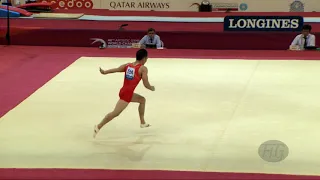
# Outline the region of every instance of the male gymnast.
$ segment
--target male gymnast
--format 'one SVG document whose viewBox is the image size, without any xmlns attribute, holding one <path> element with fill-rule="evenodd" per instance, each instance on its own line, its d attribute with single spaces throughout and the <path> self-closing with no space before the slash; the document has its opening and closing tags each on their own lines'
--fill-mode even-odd
<svg viewBox="0 0 320 180">
<path fill-rule="evenodd" d="M 123 86 L 120 90 L 119 95 L 120 98 L 117 103 L 113 111 L 107 114 L 104 118 L 99 124 L 94 126 L 94 136 L 95 138 L 102 127 L 116 117 L 120 115 L 123 110 L 127 107 L 130 102 L 139 103 L 138 112 L 139 110 L 140 123 L 140 127 L 143 128 L 149 127 L 151 125 L 146 123 L 144 118 L 146 99 L 142 96 L 133 92 L 139 83 L 142 78 L 144 86 L 151 91 L 155 91 L 155 87 L 150 85 L 148 78 L 148 69 L 144 65 L 147 61 L 148 57 L 148 53 L 146 49 L 141 49 L 136 52 L 136 61 L 132 63 L 123 64 L 117 68 L 110 69 L 108 70 L 104 70 L 100 67 L 100 73 L 104 75 L 113 73 L 124 72 L 124 81 Z"/>
</svg>

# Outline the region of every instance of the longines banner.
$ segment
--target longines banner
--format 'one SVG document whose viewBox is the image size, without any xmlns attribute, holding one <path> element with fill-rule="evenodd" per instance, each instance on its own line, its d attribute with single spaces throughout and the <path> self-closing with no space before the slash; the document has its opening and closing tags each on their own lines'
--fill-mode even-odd
<svg viewBox="0 0 320 180">
<path fill-rule="evenodd" d="M 297 16 L 226 16 L 224 19 L 224 30 L 227 31 L 288 31 L 292 32 L 296 31 L 300 31 L 302 30 L 303 22 L 303 17 Z"/>
<path fill-rule="evenodd" d="M 64 9 L 99 9 L 118 10 L 141 11 L 152 11 L 150 10 L 159 11 L 198 11 L 199 4 L 203 1 L 201 0 L 41 0 L 39 1 L 51 2 L 55 4 L 55 8 Z M 254 12 L 301 12 L 305 12 L 320 11 L 320 0 L 208 0 L 212 3 L 213 11 L 224 11 L 227 9 L 231 9 L 235 11 Z"/>
</svg>

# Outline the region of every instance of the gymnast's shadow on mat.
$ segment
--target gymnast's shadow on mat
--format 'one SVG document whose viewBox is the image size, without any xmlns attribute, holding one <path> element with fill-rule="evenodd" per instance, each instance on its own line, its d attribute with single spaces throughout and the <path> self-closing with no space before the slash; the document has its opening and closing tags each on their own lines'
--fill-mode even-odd
<svg viewBox="0 0 320 180">
<path fill-rule="evenodd" d="M 150 140 L 148 143 L 144 142 L 146 138 L 154 136 L 152 135 L 141 135 L 136 141 L 127 143 L 122 141 L 115 142 L 113 138 L 111 141 L 98 141 L 94 142 L 95 144 L 96 145 L 104 147 L 107 149 L 107 152 L 101 154 L 114 154 L 128 159 L 131 161 L 141 161 L 147 152 L 156 142 L 151 142 L 150 144 Z M 110 148 L 112 149 L 110 152 Z"/>
</svg>

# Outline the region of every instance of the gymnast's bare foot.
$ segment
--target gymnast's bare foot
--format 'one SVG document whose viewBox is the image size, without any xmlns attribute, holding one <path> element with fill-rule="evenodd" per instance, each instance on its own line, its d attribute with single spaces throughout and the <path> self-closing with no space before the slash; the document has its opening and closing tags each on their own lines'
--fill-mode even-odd
<svg viewBox="0 0 320 180">
<path fill-rule="evenodd" d="M 144 123 L 146 124 L 140 124 L 141 129 L 142 128 L 146 128 L 151 126 L 152 125 L 148 124 Z"/>
</svg>

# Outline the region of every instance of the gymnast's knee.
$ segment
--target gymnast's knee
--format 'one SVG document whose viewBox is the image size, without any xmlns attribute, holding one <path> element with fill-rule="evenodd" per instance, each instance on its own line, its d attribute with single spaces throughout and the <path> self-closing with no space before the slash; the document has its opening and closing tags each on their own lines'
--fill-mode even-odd
<svg viewBox="0 0 320 180">
<path fill-rule="evenodd" d="M 140 102 L 140 104 L 145 104 L 146 102 L 146 98 L 145 97 L 141 97 Z"/>
</svg>

